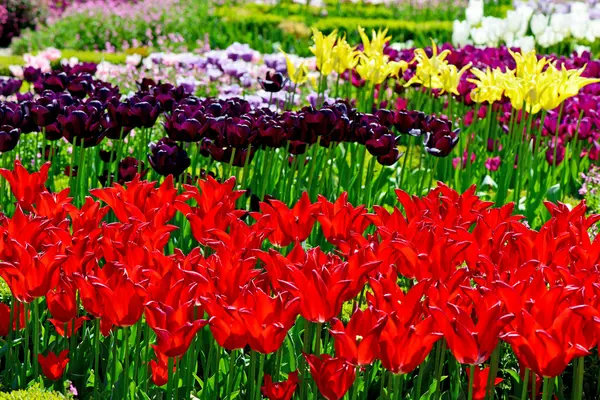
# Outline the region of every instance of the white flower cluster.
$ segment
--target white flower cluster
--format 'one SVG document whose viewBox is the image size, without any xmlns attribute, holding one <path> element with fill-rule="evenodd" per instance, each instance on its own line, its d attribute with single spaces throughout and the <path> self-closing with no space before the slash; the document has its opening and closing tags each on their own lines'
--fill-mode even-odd
<svg viewBox="0 0 600 400">
<path fill-rule="evenodd" d="M 455 20 L 453 24 L 453 44 L 459 46 L 470 44 L 481 46 L 497 46 L 502 43 L 512 47 L 519 47 L 526 52 L 537 46 L 547 48 L 572 38 L 577 42 L 585 40 L 593 42 L 600 37 L 600 19 L 590 19 L 590 8 L 587 3 L 579 2 L 570 3 L 569 12 L 563 13 L 554 12 L 550 14 L 537 12 L 528 4 L 519 4 L 515 10 L 509 10 L 505 18 L 490 17 L 484 15 L 484 5 L 483 0 L 470 0 L 466 12 L 466 19 L 462 21 Z"/>
</svg>

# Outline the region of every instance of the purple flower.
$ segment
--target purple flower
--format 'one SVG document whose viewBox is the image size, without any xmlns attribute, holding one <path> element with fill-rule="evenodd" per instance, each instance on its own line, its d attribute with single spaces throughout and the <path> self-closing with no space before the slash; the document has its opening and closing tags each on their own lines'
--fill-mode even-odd
<svg viewBox="0 0 600 400">
<path fill-rule="evenodd" d="M 153 169 L 162 176 L 174 175 L 176 177 L 180 175 L 190 166 L 191 162 L 186 151 L 169 138 L 165 137 L 154 143 L 150 143 L 149 147 L 150 153 L 148 156 L 148 160 Z"/>
<path fill-rule="evenodd" d="M 7 125 L 3 125 L 5 126 L 0 126 L 0 153 L 4 153 L 13 150 L 16 146 L 20 138 L 20 129 Z"/>
<path fill-rule="evenodd" d="M 450 123 L 437 118 L 433 118 L 426 122 L 424 129 L 425 129 L 424 144 L 425 150 L 430 154 L 437 157 L 445 157 L 449 155 L 459 141 L 459 128 L 452 130 Z"/>
</svg>

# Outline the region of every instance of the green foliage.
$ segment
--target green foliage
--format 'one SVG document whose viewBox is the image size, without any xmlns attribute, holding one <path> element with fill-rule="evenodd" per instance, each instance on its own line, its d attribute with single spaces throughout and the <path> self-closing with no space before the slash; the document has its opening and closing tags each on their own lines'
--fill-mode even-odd
<svg viewBox="0 0 600 400">
<path fill-rule="evenodd" d="M 309 55 L 311 25 L 328 32 L 336 28 L 347 32 L 353 41 L 358 42 L 356 30 L 358 24 L 370 30 L 388 26 L 395 40 L 415 40 L 418 46 L 427 44 L 432 36 L 439 42 L 451 40 L 452 19 L 460 16 L 447 14 L 445 10 L 415 9 L 405 10 L 368 5 L 340 5 L 338 10 L 334 5 L 328 8 L 328 15 L 324 15 L 322 10 L 297 4 L 283 4 L 274 7 L 254 4 L 239 6 L 227 5 L 211 9 L 201 0 L 193 0 L 179 3 L 175 12 L 164 12 L 156 19 L 136 18 L 125 19 L 119 17 L 82 14 L 68 16 L 49 26 L 42 27 L 35 31 L 29 31 L 13 42 L 12 47 L 15 54 L 21 54 L 52 46 L 57 48 L 79 50 L 106 49 L 107 42 L 118 48 L 125 42 L 142 41 L 147 37 L 147 32 L 162 32 L 163 36 L 172 33 L 180 34 L 186 47 L 192 49 L 207 35 L 212 47 L 223 48 L 234 42 L 247 43 L 260 52 L 272 52 L 278 48 L 304 56 Z M 176 48 L 177 44 L 168 41 L 161 47 Z"/>
<path fill-rule="evenodd" d="M 40 388 L 39 384 L 35 384 L 29 388 L 25 390 L 21 390 L 4 393 L 0 393 L 0 400 L 53 400 L 72 399 L 72 396 L 65 396 L 57 392 L 53 391 L 46 391 Z"/>
</svg>

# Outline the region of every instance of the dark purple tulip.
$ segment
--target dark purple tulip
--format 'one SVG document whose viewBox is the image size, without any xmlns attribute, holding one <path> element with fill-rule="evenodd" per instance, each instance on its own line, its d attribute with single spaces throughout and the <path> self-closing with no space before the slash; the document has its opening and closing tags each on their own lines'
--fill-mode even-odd
<svg viewBox="0 0 600 400">
<path fill-rule="evenodd" d="M 396 113 L 394 120 L 394 125 L 398 132 L 404 134 L 408 134 L 412 136 L 419 136 L 422 134 L 423 124 L 425 120 L 425 113 L 418 111 L 400 111 Z"/>
<path fill-rule="evenodd" d="M 239 118 L 230 118 L 226 120 L 225 131 L 225 135 L 226 143 L 230 146 L 237 149 L 249 147 L 248 146 L 251 142 L 253 138 L 249 121 Z"/>
<path fill-rule="evenodd" d="M 33 93 L 29 92 L 21 93 L 22 92 L 17 92 L 16 94 L 17 102 L 21 103 L 29 101 L 33 101 L 34 97 Z"/>
<path fill-rule="evenodd" d="M 118 180 L 120 184 L 127 182 L 132 181 L 138 173 L 139 170 L 141 179 L 147 174 L 147 169 L 144 169 L 144 163 L 140 161 L 133 157 L 127 157 L 119 162 L 118 173 Z"/>
<path fill-rule="evenodd" d="M 37 93 L 43 92 L 45 90 L 49 90 L 55 92 L 61 92 L 65 90 L 68 84 L 69 78 L 64 72 L 55 72 L 51 73 L 47 73 L 42 75 L 41 79 L 34 83 L 34 88 Z"/>
<path fill-rule="evenodd" d="M 10 96 L 18 92 L 19 92 L 20 89 L 22 85 L 22 81 L 18 79 L 2 79 L 4 80 L 0 80 L 0 95 L 6 97 Z"/>
<path fill-rule="evenodd" d="M 24 80 L 30 83 L 34 83 L 38 81 L 40 78 L 42 73 L 40 69 L 29 66 L 29 67 L 24 68 L 23 73 Z"/>
<path fill-rule="evenodd" d="M 247 164 L 250 164 L 257 149 L 253 148 L 249 149 L 245 148 L 243 149 L 236 149 L 233 160 L 232 161 L 232 165 L 238 167 L 243 167 Z"/>
<path fill-rule="evenodd" d="M 380 156 L 377 157 L 377 161 L 382 165 L 390 166 L 396 163 L 401 156 L 402 155 L 397 148 L 398 147 L 393 147 L 390 152 L 384 155 Z"/>
<path fill-rule="evenodd" d="M 381 126 L 378 121 L 377 117 L 371 114 L 364 114 L 360 113 L 352 123 L 353 133 L 351 140 L 358 142 L 360 144 L 365 144 L 367 140 L 371 138 L 373 133 L 373 129 Z"/>
<path fill-rule="evenodd" d="M 370 139 L 366 141 L 366 147 L 370 154 L 374 156 L 382 156 L 391 153 L 394 148 L 396 148 L 396 139 L 392 134 L 386 133 L 380 136 L 375 135 Z M 384 127 L 380 127 L 382 128 L 388 130 Z"/>
<path fill-rule="evenodd" d="M 17 103 L 9 102 L 0 103 L 0 125 L 7 125 L 15 127 L 21 127 L 24 119 L 24 114 L 22 108 Z"/>
<path fill-rule="evenodd" d="M 451 127 L 449 123 L 438 118 L 434 118 L 427 122 L 426 123 L 424 141 L 425 150 L 430 154 L 437 157 L 445 157 L 449 155 L 459 141 L 459 135 L 460 129 L 450 130 Z"/>
<path fill-rule="evenodd" d="M 19 128 L 15 128 L 9 125 L 0 126 L 0 153 L 4 153 L 13 150 L 16 146 L 20 138 L 21 133 Z"/>
<path fill-rule="evenodd" d="M 77 64 L 73 66 L 65 65 L 61 67 L 61 70 L 67 74 L 73 76 L 81 74 L 85 74 L 94 75 L 97 71 L 97 64 L 92 62 L 83 62 Z"/>
<path fill-rule="evenodd" d="M 68 83 L 66 88 L 68 92 L 75 97 L 81 99 L 87 96 L 92 89 L 92 84 L 93 78 L 88 74 L 83 74 L 71 79 Z"/>
<path fill-rule="evenodd" d="M 111 161 L 111 155 L 112 157 L 112 161 L 114 161 L 116 156 L 116 151 L 112 150 L 110 151 L 104 150 L 100 150 L 99 153 L 99 158 L 105 163 L 110 163 Z"/>
<path fill-rule="evenodd" d="M 90 96 L 95 98 L 103 103 L 108 103 L 111 99 L 115 97 L 120 100 L 120 95 L 119 88 L 114 86 L 110 83 L 97 80 L 93 82 L 93 90 Z"/>
<path fill-rule="evenodd" d="M 259 130 L 259 139 L 262 144 L 274 148 L 278 148 L 283 147 L 286 139 L 286 133 L 283 126 L 279 125 L 277 121 L 268 121 L 261 126 Z"/>
<path fill-rule="evenodd" d="M 149 145 L 150 153 L 148 156 L 148 161 L 154 170 L 161 175 L 166 176 L 170 175 L 179 176 L 190 166 L 191 162 L 186 151 L 180 147 L 173 141 L 166 137 L 164 137 L 156 143 L 152 143 Z"/>
<path fill-rule="evenodd" d="M 147 78 L 143 78 L 140 82 L 136 82 L 137 85 L 140 91 L 145 92 L 147 92 L 157 86 L 157 83 L 152 79 Z"/>
<path fill-rule="evenodd" d="M 495 140 L 490 138 L 487 141 L 487 149 L 489 152 L 500 151 L 503 149 L 502 145 L 498 139 Z"/>
<path fill-rule="evenodd" d="M 106 108 L 107 112 L 102 116 L 101 123 L 106 137 L 115 140 L 122 139 L 127 136 L 132 129 L 131 125 L 134 123 L 131 121 L 130 112 L 130 104 L 121 102 L 114 96 L 109 103 L 108 101 Z"/>
<path fill-rule="evenodd" d="M 308 145 L 304 142 L 297 140 L 292 140 L 290 141 L 289 142 L 289 147 L 288 147 L 290 154 L 297 155 L 304 154 L 306 151 Z"/>
<path fill-rule="evenodd" d="M 285 83 L 284 77 L 282 73 L 277 72 L 272 74 L 271 71 L 267 71 L 265 79 L 258 78 L 259 83 L 264 90 L 271 93 L 275 93 L 281 91 Z"/>
<path fill-rule="evenodd" d="M 139 127 L 150 128 L 154 126 L 160 113 L 160 105 L 157 103 L 155 98 L 151 96 L 146 96 L 141 99 L 133 97 L 130 101 L 130 113 L 132 125 L 134 127 Z"/>
<path fill-rule="evenodd" d="M 166 120 L 163 124 L 169 138 L 175 141 L 194 142 L 200 141 L 202 137 L 202 129 L 203 125 L 199 121 L 203 116 L 201 112 L 193 112 L 192 107 L 188 107 L 185 109 L 177 109 L 171 114 L 166 116 Z M 190 116 L 186 115 L 186 111 L 189 111 Z"/>
<path fill-rule="evenodd" d="M 176 100 L 175 86 L 167 83 L 165 84 L 160 84 L 153 89 L 152 92 L 155 97 L 157 102 L 161 105 L 163 109 L 168 111 L 172 110 Z M 184 93 L 178 93 L 180 97 Z"/>
<path fill-rule="evenodd" d="M 102 140 L 104 136 L 101 121 L 101 114 L 98 109 L 90 105 L 83 105 L 79 106 L 69 106 L 65 111 L 65 115 L 59 115 L 57 121 L 61 129 L 63 136 L 71 143 L 77 146 L 83 145 L 85 147 L 90 147 L 98 145 Z"/>
</svg>

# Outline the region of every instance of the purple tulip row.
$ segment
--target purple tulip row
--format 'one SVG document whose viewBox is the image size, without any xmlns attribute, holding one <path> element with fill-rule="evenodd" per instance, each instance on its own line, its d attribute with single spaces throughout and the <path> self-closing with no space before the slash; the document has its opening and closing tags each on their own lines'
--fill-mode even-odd
<svg viewBox="0 0 600 400">
<path fill-rule="evenodd" d="M 17 95 L 17 102 L 8 101 L 0 103 L 0 152 L 11 151 L 16 147 L 22 133 L 43 132 L 46 141 L 55 141 L 63 138 L 75 146 L 91 147 L 99 145 L 105 138 L 114 140 L 125 139 L 133 129 L 148 130 L 154 127 L 161 116 L 164 120 L 163 125 L 168 137 L 150 145 L 149 163 L 158 173 L 180 175 L 191 163 L 186 151 L 191 145 L 181 146 L 180 142 L 196 142 L 200 154 L 236 166 L 244 166 L 250 161 L 257 150 L 263 148 L 285 148 L 292 154 L 303 154 L 310 145 L 329 147 L 342 142 L 363 145 L 382 165 L 393 165 L 401 156 L 398 146 L 401 135 L 422 136 L 425 150 L 433 156 L 444 157 L 450 154 L 459 139 L 459 129 L 454 129 L 451 122 L 415 111 L 400 111 L 378 110 L 372 114 L 359 112 L 346 102 L 339 101 L 319 108 L 305 107 L 297 111 L 275 112 L 267 108 L 253 108 L 248 101 L 236 98 L 226 100 L 200 99 L 190 94 L 183 85 L 178 87 L 145 79 L 138 83 L 138 92 L 123 101 L 118 87 L 93 78 L 96 66 L 92 64 L 81 64 L 48 73 L 29 68 L 24 71 L 24 77 L 31 85 L 33 92 L 19 93 L 22 82 L 17 80 L 5 80 L 0 85 L 0 93 L 5 96 Z"/>
</svg>

